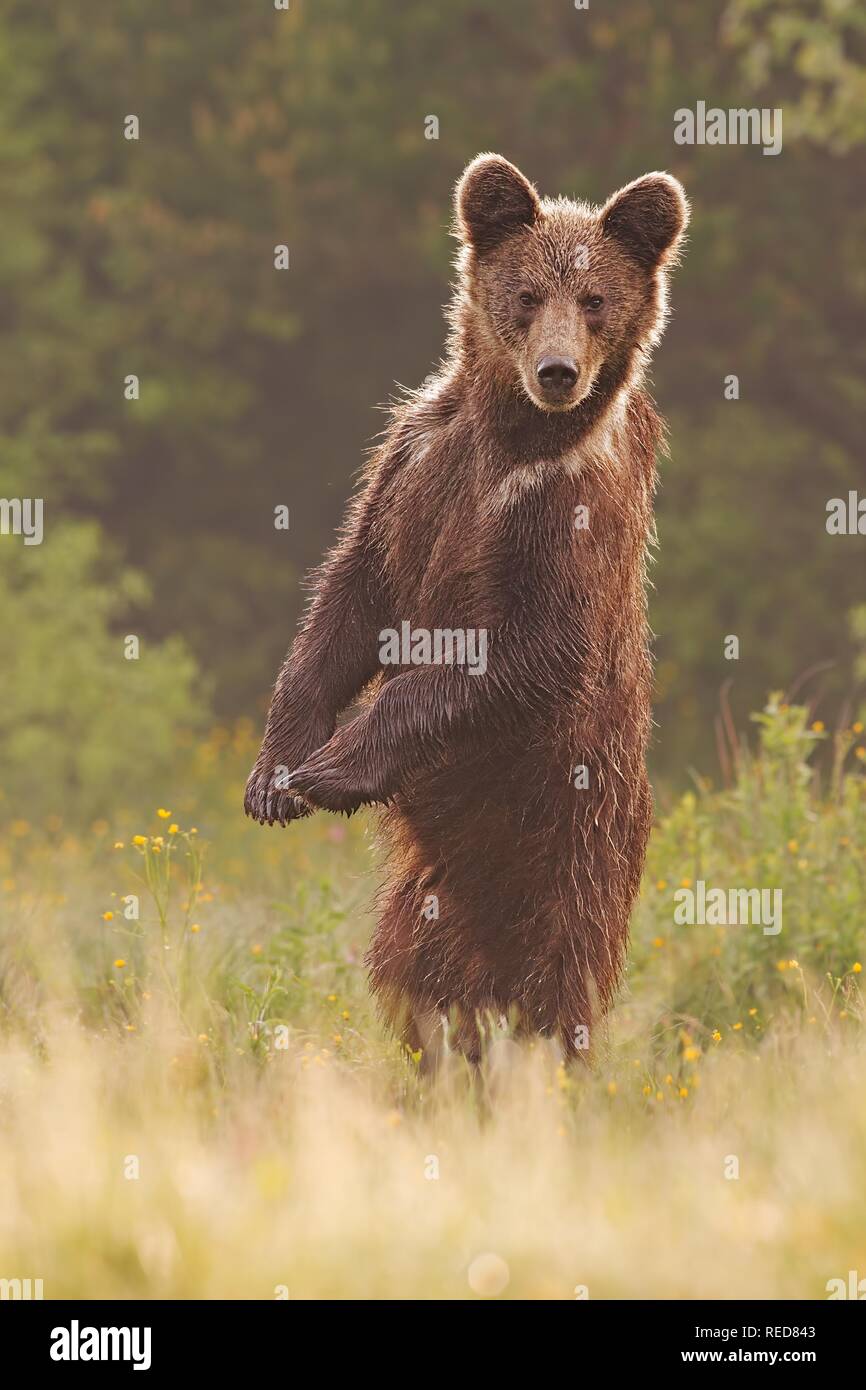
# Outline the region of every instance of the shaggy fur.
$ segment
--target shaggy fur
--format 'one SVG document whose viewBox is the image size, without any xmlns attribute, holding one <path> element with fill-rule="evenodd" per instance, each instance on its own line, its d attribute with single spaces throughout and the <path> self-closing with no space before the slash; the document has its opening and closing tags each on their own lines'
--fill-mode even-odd
<svg viewBox="0 0 866 1390">
<path fill-rule="evenodd" d="M 315 577 L 313 603 L 278 677 L 260 756 L 248 782 L 245 810 L 260 822 L 284 824 L 317 808 L 349 813 L 364 803 L 381 803 L 392 868 L 369 957 L 372 984 L 387 1017 L 412 1045 L 434 1050 L 441 1016 L 455 1017 L 458 1044 L 471 1058 L 478 1055 L 477 1018 L 488 1009 L 517 1019 L 520 1029 L 558 1037 L 567 1055 L 579 1048 L 579 1030 L 601 1018 L 620 975 L 653 812 L 644 759 L 650 726 L 651 674 L 644 584 L 661 422 L 641 384 L 649 349 L 661 335 L 666 313 L 666 279 L 688 218 L 681 185 L 666 174 L 651 174 L 620 191 L 600 210 L 564 199 L 542 201 L 521 173 L 498 156 L 483 155 L 470 164 L 456 190 L 456 229 L 461 245 L 447 356 L 438 374 L 396 409 L 337 545 Z M 486 629 L 490 638 L 485 675 L 455 665 L 381 666 L 379 634 L 406 621 L 415 629 Z M 574 364 L 577 382 L 551 398 L 536 369 L 551 357 Z M 338 728 L 337 716 L 363 692 L 361 710 Z M 575 786 L 575 768 L 587 767 L 588 787 Z M 576 526 L 577 507 L 587 507 L 588 526 Z"/>
</svg>

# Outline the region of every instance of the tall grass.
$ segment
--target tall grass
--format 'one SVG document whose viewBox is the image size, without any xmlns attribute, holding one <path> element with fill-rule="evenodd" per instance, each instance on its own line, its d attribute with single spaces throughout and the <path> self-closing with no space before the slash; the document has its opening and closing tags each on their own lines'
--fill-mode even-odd
<svg viewBox="0 0 866 1390">
<path fill-rule="evenodd" d="M 199 749 L 189 796 L 140 818 L 72 834 L 57 819 L 41 827 L 11 822 L 0 862 L 0 1278 L 43 1278 L 46 1297 L 635 1297 L 825 1297 L 827 1280 L 866 1270 L 866 1109 L 863 990 L 866 778 L 860 725 L 830 737 L 775 699 L 760 717 L 757 751 L 738 747 L 732 786 L 718 792 L 700 784 L 660 820 L 653 837 L 627 979 L 592 1067 L 566 1072 L 546 1045 L 516 1047 L 496 1024 L 481 1079 L 469 1077 L 457 1060 L 434 1087 L 379 1025 L 369 1000 L 362 964 L 376 864 L 371 820 L 317 818 L 282 832 L 250 825 L 237 815 L 238 788 L 251 753 L 250 730 L 218 731 Z M 782 889 L 783 930 L 766 936 L 759 926 L 676 926 L 673 895 L 700 880 L 719 887 Z"/>
</svg>

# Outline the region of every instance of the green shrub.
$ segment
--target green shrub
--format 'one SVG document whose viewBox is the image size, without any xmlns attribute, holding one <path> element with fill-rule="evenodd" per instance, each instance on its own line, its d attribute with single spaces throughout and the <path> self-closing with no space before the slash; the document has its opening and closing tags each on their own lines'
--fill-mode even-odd
<svg viewBox="0 0 866 1390">
<path fill-rule="evenodd" d="M 0 706 L 0 783 L 3 820 L 34 820 L 51 813 L 75 822 L 165 795 L 167 782 L 178 762 L 178 736 L 209 718 L 208 699 L 194 661 L 179 637 L 152 644 L 141 633 L 150 599 L 147 582 L 141 574 L 115 566 L 112 549 L 94 523 L 66 523 L 53 529 L 48 519 L 43 544 L 26 546 L 18 535 L 0 538 L 0 607 L 4 617 L 3 696 Z M 125 658 L 125 637 L 140 636 L 139 659 Z"/>
<path fill-rule="evenodd" d="M 856 1026 L 864 1015 L 859 980 L 866 951 L 863 909 L 866 877 L 866 741 L 860 720 L 830 738 L 820 721 L 809 725 L 807 710 L 773 695 L 762 713 L 752 716 L 760 730 L 758 749 L 752 752 L 742 740 L 734 751 L 734 776 L 730 788 L 715 791 L 703 786 L 682 796 L 670 814 L 661 818 L 653 833 L 641 901 L 633 925 L 631 984 L 635 997 L 650 985 L 662 1027 L 675 1040 L 677 1023 L 699 1024 L 704 1041 L 711 1031 L 748 1037 L 762 1033 L 775 1017 L 795 1011 L 809 1027 Z M 679 888 L 695 888 L 700 880 L 709 888 L 781 891 L 781 929 L 774 934 L 757 925 L 676 924 L 674 913 Z M 813 764 L 816 748 L 829 742 L 832 755 L 822 778 Z"/>
</svg>

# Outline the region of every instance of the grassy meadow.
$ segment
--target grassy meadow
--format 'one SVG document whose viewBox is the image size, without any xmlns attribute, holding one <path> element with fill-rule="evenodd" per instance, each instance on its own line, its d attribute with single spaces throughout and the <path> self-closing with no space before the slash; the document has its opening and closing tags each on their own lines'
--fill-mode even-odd
<svg viewBox="0 0 866 1390">
<path fill-rule="evenodd" d="M 759 719 L 750 746 L 732 740 L 730 786 L 695 788 L 658 812 L 623 990 L 591 1066 L 566 1071 L 546 1044 L 517 1046 L 494 1020 L 480 1079 L 452 1057 L 435 1085 L 382 1029 L 369 1000 L 363 964 L 377 874 L 374 816 L 316 817 L 281 831 L 245 822 L 239 804 L 255 741 L 249 725 L 218 729 L 186 753 L 186 792 L 74 831 L 57 816 L 37 825 L 5 815 L 0 886 L 0 1277 L 42 1278 L 46 1297 L 92 1298 L 826 1298 L 827 1280 L 866 1273 L 866 1041 L 861 963 L 866 957 L 866 740 L 859 722 L 832 734 L 774 698 Z M 673 893 L 700 880 L 719 887 L 780 887 L 784 906 L 782 932 L 766 936 L 759 926 L 676 926 Z"/>
</svg>

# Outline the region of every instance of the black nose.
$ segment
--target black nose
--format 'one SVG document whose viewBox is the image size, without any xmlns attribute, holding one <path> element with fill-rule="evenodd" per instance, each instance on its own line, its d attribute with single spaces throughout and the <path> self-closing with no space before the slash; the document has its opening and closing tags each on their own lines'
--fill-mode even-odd
<svg viewBox="0 0 866 1390">
<path fill-rule="evenodd" d="M 547 356 L 538 363 L 537 370 L 537 377 L 543 389 L 551 394 L 564 394 L 572 389 L 578 380 L 579 370 L 573 359 L 555 356 Z"/>
</svg>

